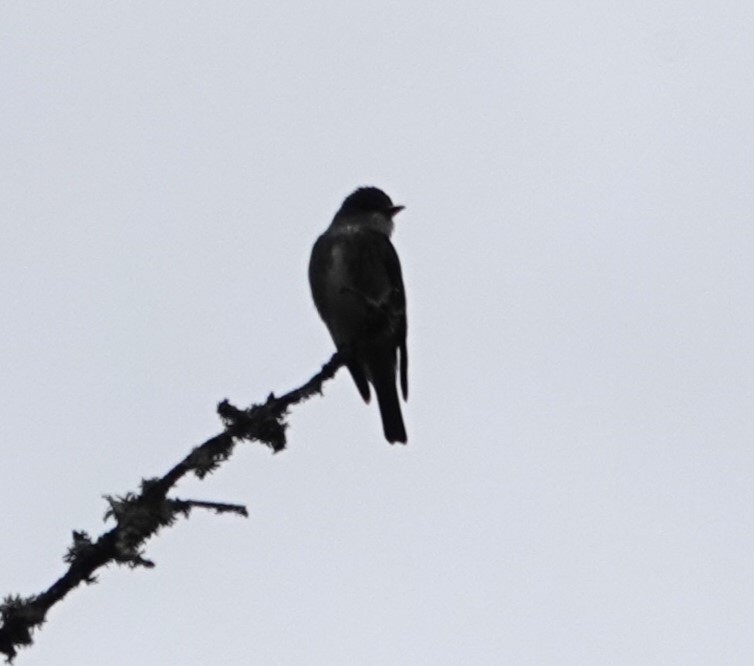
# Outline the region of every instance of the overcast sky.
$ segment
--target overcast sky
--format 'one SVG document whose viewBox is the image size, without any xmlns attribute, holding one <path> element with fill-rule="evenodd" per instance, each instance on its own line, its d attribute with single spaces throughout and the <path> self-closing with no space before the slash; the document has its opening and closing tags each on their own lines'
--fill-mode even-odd
<svg viewBox="0 0 754 666">
<path fill-rule="evenodd" d="M 177 496 L 248 504 L 250 519 L 195 514 L 148 544 L 154 571 L 109 569 L 55 608 L 18 665 L 456 665 L 754 664 L 754 41 L 752 2 L 632 1 L 442 3 L 414 0 L 369 2 L 3 1 L 0 10 L 0 595 L 42 592 L 65 570 L 61 560 L 75 528 L 101 534 L 104 495 L 136 490 L 141 478 L 159 475 L 221 427 L 213 409 L 225 397 L 241 407 L 302 384 L 331 355 L 333 345 L 311 302 L 306 275 L 310 247 L 347 194 L 359 185 L 377 185 L 405 207 L 393 238 L 403 262 L 408 297 L 410 399 L 404 408 L 410 444 L 390 447 L 383 439 L 376 404 L 366 408 L 346 372 L 290 416 L 289 449 L 278 456 L 249 443 L 206 482 L 185 481 Z"/>
</svg>

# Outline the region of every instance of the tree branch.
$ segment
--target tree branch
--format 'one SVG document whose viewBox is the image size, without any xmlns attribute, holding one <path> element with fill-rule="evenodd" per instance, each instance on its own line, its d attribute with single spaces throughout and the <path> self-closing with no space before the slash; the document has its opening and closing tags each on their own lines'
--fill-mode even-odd
<svg viewBox="0 0 754 666">
<path fill-rule="evenodd" d="M 147 541 L 163 527 L 171 526 L 179 516 L 187 517 L 193 508 L 205 508 L 220 513 L 231 512 L 245 517 L 249 514 L 243 505 L 167 498 L 167 493 L 189 472 L 202 479 L 230 457 L 237 441 L 259 441 L 276 453 L 285 449 L 287 424 L 285 419 L 291 406 L 322 392 L 323 383 L 332 378 L 345 362 L 344 355 L 336 353 L 307 383 L 277 398 L 271 393 L 265 402 L 242 410 L 223 400 L 216 408 L 225 426 L 224 431 L 198 446 L 162 477 L 142 480 L 139 493 L 128 492 L 125 496 L 105 496 L 109 506 L 104 519 L 113 519 L 117 524 L 94 541 L 83 531 L 73 531 L 73 542 L 63 559 L 69 566 L 65 574 L 42 593 L 24 598 L 14 595 L 6 597 L 0 605 L 0 650 L 10 663 L 17 654 L 17 648 L 31 645 L 33 631 L 44 623 L 49 609 L 82 583 L 91 584 L 96 582 L 95 571 L 112 563 L 132 567 L 153 567 L 154 563 L 144 557 L 144 548 Z"/>
</svg>

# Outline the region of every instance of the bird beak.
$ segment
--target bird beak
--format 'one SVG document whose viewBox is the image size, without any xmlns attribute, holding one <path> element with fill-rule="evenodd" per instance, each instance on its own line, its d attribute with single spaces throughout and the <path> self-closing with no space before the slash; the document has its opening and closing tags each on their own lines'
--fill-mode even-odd
<svg viewBox="0 0 754 666">
<path fill-rule="evenodd" d="M 396 205 L 388 209 L 388 212 L 391 218 L 401 211 L 406 207 L 402 205 Z"/>
</svg>

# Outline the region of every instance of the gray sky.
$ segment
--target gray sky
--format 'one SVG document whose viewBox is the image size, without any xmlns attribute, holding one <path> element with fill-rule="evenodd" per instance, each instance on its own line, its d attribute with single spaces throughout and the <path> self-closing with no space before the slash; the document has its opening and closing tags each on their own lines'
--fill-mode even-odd
<svg viewBox="0 0 754 666">
<path fill-rule="evenodd" d="M 72 528 L 102 532 L 103 494 L 134 490 L 142 477 L 160 474 L 220 427 L 213 406 L 225 397 L 242 406 L 301 384 L 331 355 L 331 342 L 311 303 L 306 276 L 308 252 L 345 196 L 358 185 L 378 185 L 405 206 L 393 238 L 402 258 L 409 299 L 410 399 L 405 409 L 410 445 L 391 447 L 383 441 L 376 406 L 365 407 L 346 373 L 290 416 L 290 449 L 277 457 L 249 444 L 205 483 L 185 482 L 178 496 L 249 504 L 250 520 L 198 515 L 161 534 L 147 549 L 159 566 L 151 571 L 109 570 L 56 608 L 19 665 L 157 664 L 750 664 L 754 659 L 754 298 L 754 45 L 754 10 L 749 2 L 317 2 L 6 2 L 0 6 L 0 436 L 4 453 L 0 482 L 0 594 L 39 592 L 60 575 Z"/>
</svg>

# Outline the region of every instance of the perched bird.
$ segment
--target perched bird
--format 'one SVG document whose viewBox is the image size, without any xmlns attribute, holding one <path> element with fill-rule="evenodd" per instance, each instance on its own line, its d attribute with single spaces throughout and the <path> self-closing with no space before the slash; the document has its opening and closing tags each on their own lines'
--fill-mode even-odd
<svg viewBox="0 0 754 666">
<path fill-rule="evenodd" d="M 405 207 L 394 204 L 382 190 L 374 187 L 364 187 L 356 190 L 345 199 L 329 227 L 314 244 L 309 265 L 309 277 L 313 300 L 320 315 L 329 330 L 337 349 L 346 355 L 348 368 L 364 401 L 370 402 L 370 384 L 374 387 L 381 415 L 385 438 L 391 443 L 407 441 L 396 384 L 397 367 L 400 366 L 400 383 L 404 401 L 408 394 L 406 337 L 407 333 L 406 302 L 399 258 L 390 240 L 394 225 L 393 217 Z"/>
</svg>

